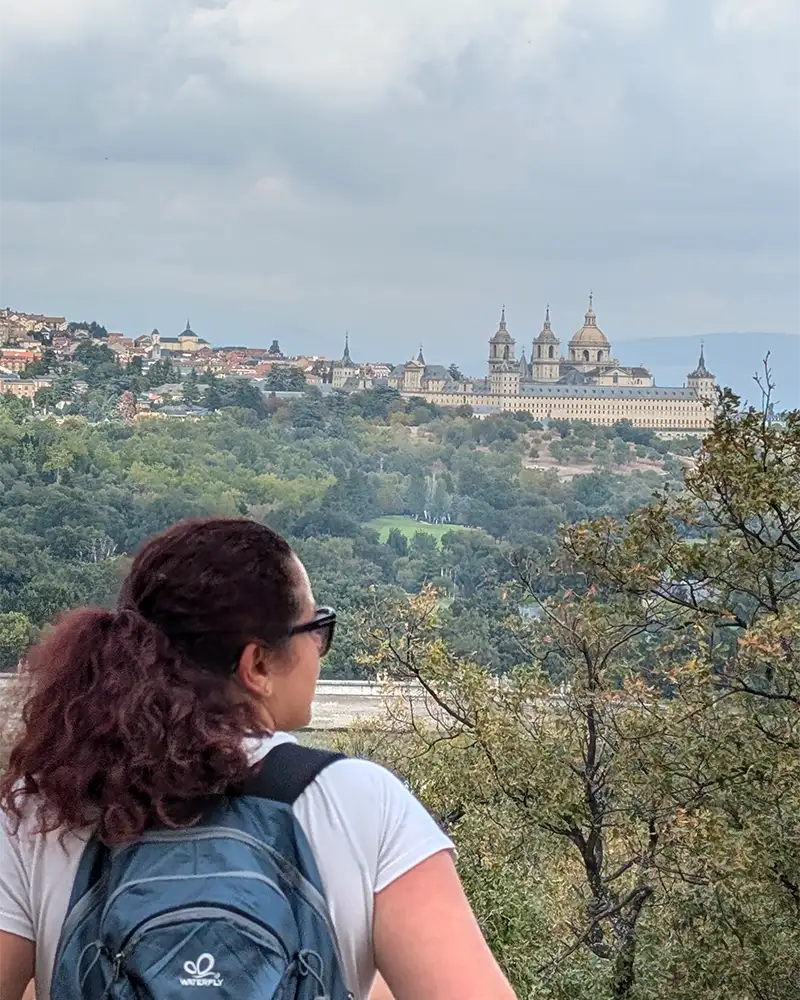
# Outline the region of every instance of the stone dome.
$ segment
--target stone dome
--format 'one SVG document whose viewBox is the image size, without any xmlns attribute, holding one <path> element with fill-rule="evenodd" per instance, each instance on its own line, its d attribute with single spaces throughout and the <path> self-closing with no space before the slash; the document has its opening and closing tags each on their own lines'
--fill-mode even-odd
<svg viewBox="0 0 800 1000">
<path fill-rule="evenodd" d="M 570 342 L 570 347 L 588 347 L 609 348 L 609 343 L 605 335 L 596 323 L 596 316 L 592 307 L 592 295 L 590 295 L 589 302 L 589 307 L 585 315 L 585 319 L 583 327 L 575 333 Z"/>
</svg>

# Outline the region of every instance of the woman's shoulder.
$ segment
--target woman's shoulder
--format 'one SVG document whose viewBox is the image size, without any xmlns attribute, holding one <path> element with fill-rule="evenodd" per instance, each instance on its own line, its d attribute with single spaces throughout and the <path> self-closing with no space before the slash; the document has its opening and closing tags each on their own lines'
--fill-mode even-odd
<svg viewBox="0 0 800 1000">
<path fill-rule="evenodd" d="M 345 758 L 332 764 L 320 774 L 315 785 L 309 788 L 308 812 L 318 812 L 325 817 L 323 823 L 335 824 L 337 819 L 345 835 L 356 850 L 367 862 L 371 870 L 373 890 L 377 892 L 408 870 L 438 851 L 454 849 L 453 843 L 440 827 L 434 818 L 401 779 L 388 769 L 374 762 L 358 758 Z"/>
<path fill-rule="evenodd" d="M 368 796 L 375 805 L 388 799 L 414 799 L 413 794 L 403 781 L 389 769 L 378 763 L 364 758 L 343 756 L 326 767 L 317 778 L 317 784 L 335 795 L 344 802 L 359 803 Z"/>
</svg>

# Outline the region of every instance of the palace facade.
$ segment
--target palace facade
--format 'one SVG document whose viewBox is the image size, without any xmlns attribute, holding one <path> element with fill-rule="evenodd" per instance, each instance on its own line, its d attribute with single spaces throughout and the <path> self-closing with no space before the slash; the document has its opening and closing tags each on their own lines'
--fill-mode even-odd
<svg viewBox="0 0 800 1000">
<path fill-rule="evenodd" d="M 349 391 L 387 385 L 398 390 L 404 398 L 419 397 L 442 406 L 471 406 L 477 415 L 506 411 L 525 411 L 540 420 L 560 419 L 583 420 L 603 426 L 626 420 L 637 426 L 666 431 L 705 431 L 714 420 L 715 378 L 706 368 L 702 346 L 698 366 L 688 374 L 683 387 L 659 387 L 648 368 L 623 366 L 614 356 L 609 341 L 598 325 L 591 294 L 584 322 L 567 343 L 565 352 L 552 327 L 548 305 L 542 330 L 532 341 L 530 359 L 516 356 L 516 342 L 508 330 L 503 307 L 498 330 L 489 340 L 488 367 L 486 378 L 455 380 L 443 365 L 427 365 L 421 348 L 417 357 L 394 368 L 386 378 L 373 378 L 367 367 L 353 362 L 346 342 L 344 357 L 332 366 L 333 387 Z"/>
</svg>

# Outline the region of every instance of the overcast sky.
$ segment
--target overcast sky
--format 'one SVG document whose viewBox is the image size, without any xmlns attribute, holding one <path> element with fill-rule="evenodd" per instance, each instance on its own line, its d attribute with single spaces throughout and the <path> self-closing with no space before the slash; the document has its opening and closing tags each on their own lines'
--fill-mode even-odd
<svg viewBox="0 0 800 1000">
<path fill-rule="evenodd" d="M 339 352 L 347 328 L 355 358 L 403 360 L 424 343 L 427 359 L 477 368 L 504 302 L 511 334 L 529 344 L 549 301 L 555 331 L 566 340 L 581 324 L 591 286 L 599 322 L 611 340 L 731 330 L 798 332 L 800 209 L 800 4 L 791 0 L 3 0 L 0 38 L 2 193 L 2 305 L 97 320 L 134 336 L 155 326 L 173 336 L 190 316 L 195 331 L 215 343 L 264 343 L 278 336 L 285 351 Z"/>
</svg>

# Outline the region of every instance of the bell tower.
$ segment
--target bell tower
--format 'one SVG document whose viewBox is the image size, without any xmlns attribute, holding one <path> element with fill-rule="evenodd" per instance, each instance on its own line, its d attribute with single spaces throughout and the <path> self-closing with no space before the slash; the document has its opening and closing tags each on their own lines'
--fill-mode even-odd
<svg viewBox="0 0 800 1000">
<path fill-rule="evenodd" d="M 533 343 L 532 350 L 532 378 L 538 382 L 556 382 L 560 376 L 560 341 L 552 331 L 549 304 L 546 309 L 543 328 Z"/>
<path fill-rule="evenodd" d="M 498 330 L 489 341 L 489 353 L 488 362 L 489 376 L 497 369 L 506 364 L 512 364 L 516 363 L 515 350 L 515 341 L 507 330 L 505 315 L 505 307 L 503 306 Z"/>
<path fill-rule="evenodd" d="M 710 373 L 706 367 L 704 356 L 704 345 L 701 341 L 701 347 L 698 365 L 687 377 L 687 384 L 690 388 L 694 388 L 698 396 L 702 399 L 710 402 L 714 400 L 716 393 L 716 386 L 715 377 Z"/>
</svg>

